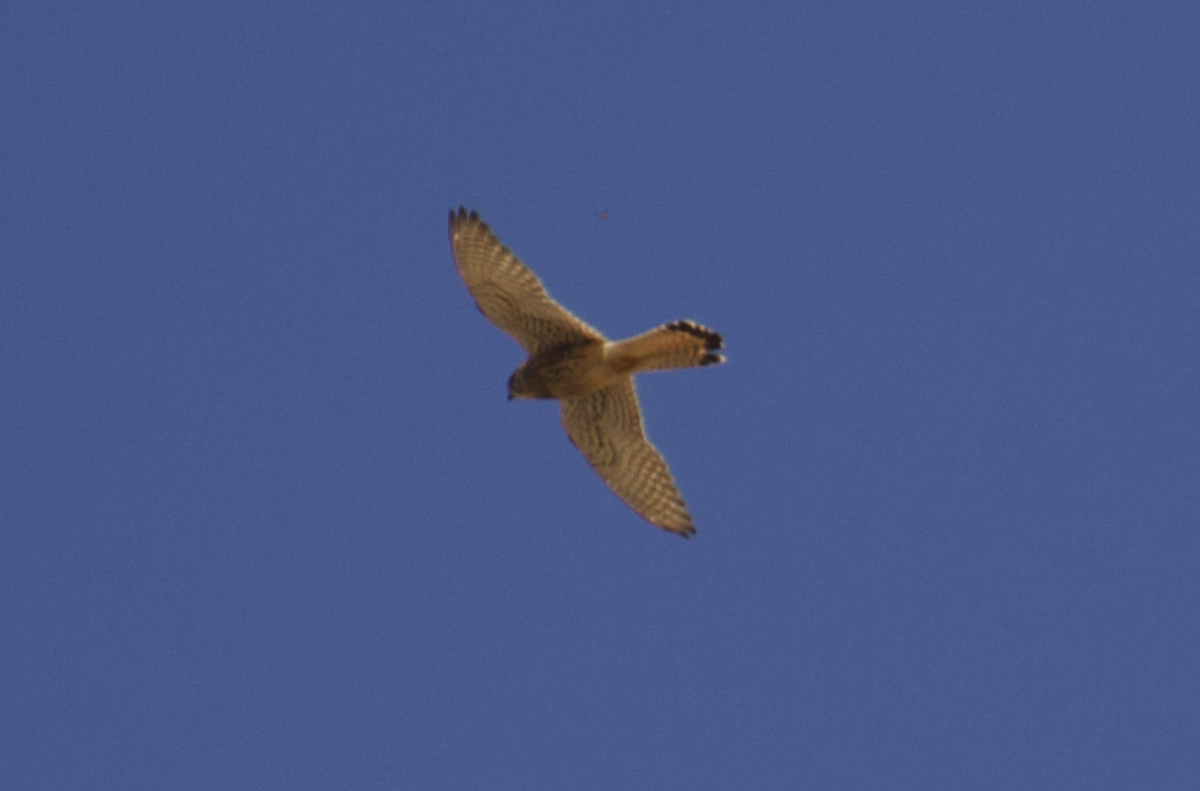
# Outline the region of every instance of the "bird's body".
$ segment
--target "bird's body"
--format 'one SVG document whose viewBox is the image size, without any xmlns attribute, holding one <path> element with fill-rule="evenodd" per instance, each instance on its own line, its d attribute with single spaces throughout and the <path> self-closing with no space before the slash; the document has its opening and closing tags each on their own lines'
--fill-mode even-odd
<svg viewBox="0 0 1200 791">
<path fill-rule="evenodd" d="M 562 423 L 571 441 L 615 493 L 645 519 L 662 528 L 688 537 L 696 530 L 662 456 L 646 439 L 632 379 L 639 372 L 719 364 L 725 359 L 715 351 L 723 346 L 722 336 L 688 320 L 672 322 L 627 340 L 612 342 L 551 299 L 539 279 L 502 244 L 476 214 L 461 208 L 449 218 L 450 242 L 459 273 L 483 314 L 522 345 L 530 356 L 509 379 L 509 398 L 558 399 Z"/>
<path fill-rule="evenodd" d="M 583 341 L 578 343 L 568 343 L 544 349 L 532 356 L 514 372 L 509 383 L 510 398 L 557 399 L 579 397 L 617 382 L 624 377 L 610 363 L 605 353 L 608 343 L 593 341 Z"/>
</svg>

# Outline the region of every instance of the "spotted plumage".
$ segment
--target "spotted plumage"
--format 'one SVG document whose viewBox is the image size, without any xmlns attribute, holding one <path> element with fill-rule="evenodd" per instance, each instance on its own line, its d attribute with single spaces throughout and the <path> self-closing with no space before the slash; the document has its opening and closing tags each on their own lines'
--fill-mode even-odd
<svg viewBox="0 0 1200 791">
<path fill-rule="evenodd" d="M 559 400 L 562 425 L 571 441 L 610 488 L 637 513 L 656 526 L 687 537 L 695 532 L 693 521 L 662 456 L 646 438 L 632 377 L 637 373 L 718 364 L 725 360 L 716 350 L 724 347 L 721 335 L 689 320 L 674 321 L 629 339 L 612 342 L 554 301 L 536 276 L 499 241 L 477 213 L 460 208 L 449 215 L 450 243 L 458 271 L 481 312 L 522 346 L 529 356 L 509 379 L 509 398 L 538 398 Z"/>
</svg>

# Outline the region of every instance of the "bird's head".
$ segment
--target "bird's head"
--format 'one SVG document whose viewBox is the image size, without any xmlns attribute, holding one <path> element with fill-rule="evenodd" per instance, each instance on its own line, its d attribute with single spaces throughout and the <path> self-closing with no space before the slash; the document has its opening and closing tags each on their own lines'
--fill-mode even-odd
<svg viewBox="0 0 1200 791">
<path fill-rule="evenodd" d="M 520 366 L 512 375 L 508 381 L 508 400 L 520 399 L 533 397 L 529 390 L 523 374 L 524 372 L 524 366 Z"/>
</svg>

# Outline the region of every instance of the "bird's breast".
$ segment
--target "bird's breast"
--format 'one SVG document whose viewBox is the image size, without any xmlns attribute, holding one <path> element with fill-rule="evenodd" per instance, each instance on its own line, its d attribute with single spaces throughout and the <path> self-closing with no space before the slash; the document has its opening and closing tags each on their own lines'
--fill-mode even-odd
<svg viewBox="0 0 1200 791">
<path fill-rule="evenodd" d="M 554 348 L 540 352 L 529 359 L 519 371 L 522 389 L 526 394 L 536 398 L 550 398 L 555 399 L 579 397 L 608 386 L 624 378 L 605 361 L 602 344 L 590 343 L 572 346 Z"/>
</svg>

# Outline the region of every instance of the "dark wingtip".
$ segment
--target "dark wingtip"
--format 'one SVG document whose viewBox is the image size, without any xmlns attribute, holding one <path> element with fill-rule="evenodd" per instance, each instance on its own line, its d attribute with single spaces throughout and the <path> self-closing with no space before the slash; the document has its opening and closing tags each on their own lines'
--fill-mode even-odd
<svg viewBox="0 0 1200 791">
<path fill-rule="evenodd" d="M 490 231 L 486 223 L 482 222 L 477 211 L 473 210 L 468 211 L 465 207 L 460 205 L 457 212 L 453 209 L 449 210 L 449 228 L 452 235 L 457 227 L 468 222 L 476 224 L 486 231 Z"/>
<path fill-rule="evenodd" d="M 686 539 L 690 538 L 697 533 L 696 529 L 690 521 L 682 524 L 675 522 L 662 523 L 658 522 L 651 522 L 656 526 L 666 531 L 680 536 Z"/>
</svg>

